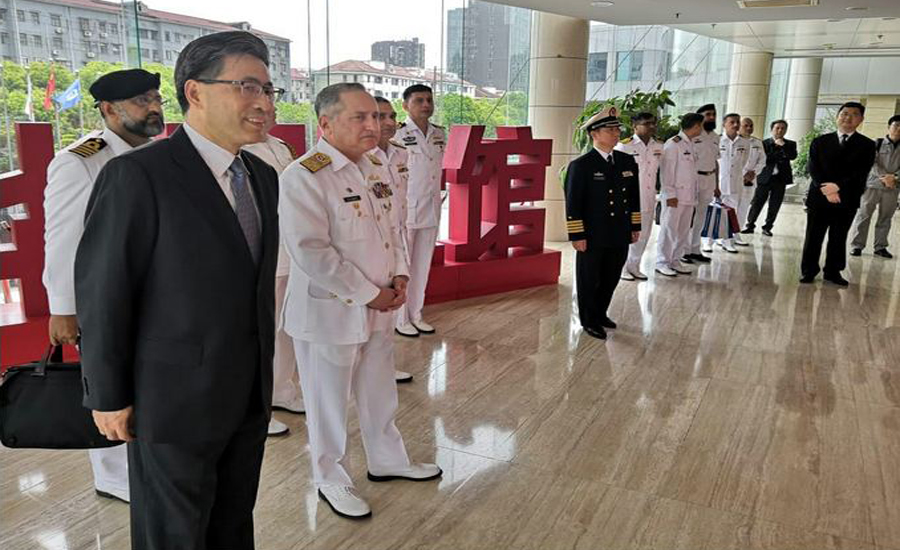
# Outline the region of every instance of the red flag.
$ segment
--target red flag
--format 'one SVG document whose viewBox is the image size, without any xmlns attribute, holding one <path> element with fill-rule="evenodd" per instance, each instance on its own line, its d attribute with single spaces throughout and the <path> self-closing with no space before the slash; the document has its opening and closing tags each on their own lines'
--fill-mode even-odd
<svg viewBox="0 0 900 550">
<path fill-rule="evenodd" d="M 55 74 L 52 70 L 48 80 L 43 107 L 46 110 L 50 110 L 52 107 L 52 97 L 55 91 Z"/>
</svg>

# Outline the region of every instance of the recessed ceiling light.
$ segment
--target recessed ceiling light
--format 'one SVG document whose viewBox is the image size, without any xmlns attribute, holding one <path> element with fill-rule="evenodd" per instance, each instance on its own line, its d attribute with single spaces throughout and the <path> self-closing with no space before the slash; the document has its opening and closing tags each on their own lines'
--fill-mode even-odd
<svg viewBox="0 0 900 550">
<path fill-rule="evenodd" d="M 615 3 L 613 1 L 605 0 L 598 0 L 596 1 L 592 1 L 591 4 L 592 7 L 610 7 L 614 6 Z"/>
<path fill-rule="evenodd" d="M 863 11 L 868 10 L 868 7 L 864 6 L 849 6 L 844 9 L 847 11 Z"/>
</svg>

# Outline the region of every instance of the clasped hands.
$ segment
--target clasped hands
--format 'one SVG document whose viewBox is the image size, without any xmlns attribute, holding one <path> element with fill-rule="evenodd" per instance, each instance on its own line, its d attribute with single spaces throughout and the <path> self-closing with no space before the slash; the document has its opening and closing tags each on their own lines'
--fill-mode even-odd
<svg viewBox="0 0 900 550">
<path fill-rule="evenodd" d="M 820 189 L 830 203 L 837 204 L 841 202 L 839 194 L 840 189 L 838 185 L 832 182 L 828 182 L 821 185 Z"/>
<path fill-rule="evenodd" d="M 897 177 L 893 174 L 886 174 L 878 178 L 886 188 L 891 189 L 895 189 L 897 186 Z"/>
<path fill-rule="evenodd" d="M 407 288 L 409 279 L 405 276 L 397 276 L 392 278 L 392 286 L 388 288 L 381 288 L 379 294 L 371 301 L 367 305 L 367 307 L 383 312 L 396 310 L 406 303 Z"/>
</svg>

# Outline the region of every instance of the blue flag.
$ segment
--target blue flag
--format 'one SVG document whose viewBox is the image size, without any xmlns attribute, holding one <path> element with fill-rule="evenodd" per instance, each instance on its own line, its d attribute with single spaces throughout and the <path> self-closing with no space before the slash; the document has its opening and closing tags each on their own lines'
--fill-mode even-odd
<svg viewBox="0 0 900 550">
<path fill-rule="evenodd" d="M 80 79 L 76 79 L 65 91 L 55 96 L 54 100 L 57 104 L 59 112 L 77 106 L 81 98 L 81 90 Z"/>
</svg>

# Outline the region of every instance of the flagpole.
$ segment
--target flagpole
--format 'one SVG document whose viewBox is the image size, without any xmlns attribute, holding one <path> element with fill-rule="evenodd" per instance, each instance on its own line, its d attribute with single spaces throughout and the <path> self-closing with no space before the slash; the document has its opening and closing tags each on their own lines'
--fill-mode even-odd
<svg viewBox="0 0 900 550">
<path fill-rule="evenodd" d="M 79 94 L 78 102 L 79 114 L 80 136 L 84 136 L 84 126 L 83 107 L 83 103 L 82 98 L 80 92 Z M 80 80 L 80 76 L 77 70 L 75 76 L 76 80 Z"/>
<path fill-rule="evenodd" d="M 61 143 L 61 127 L 60 120 L 59 109 L 55 102 L 53 102 L 53 106 L 55 114 L 56 132 L 56 142 L 57 150 L 60 150 L 62 148 Z"/>
</svg>

